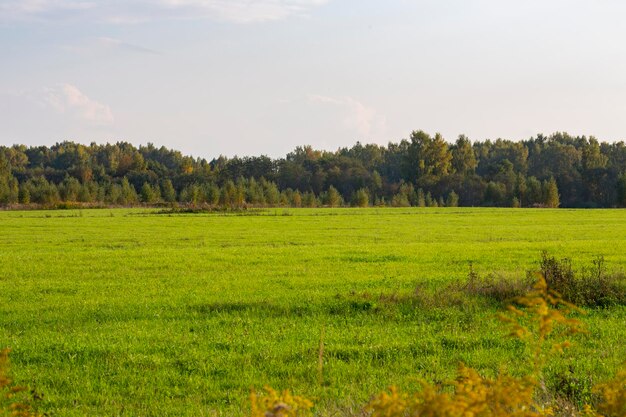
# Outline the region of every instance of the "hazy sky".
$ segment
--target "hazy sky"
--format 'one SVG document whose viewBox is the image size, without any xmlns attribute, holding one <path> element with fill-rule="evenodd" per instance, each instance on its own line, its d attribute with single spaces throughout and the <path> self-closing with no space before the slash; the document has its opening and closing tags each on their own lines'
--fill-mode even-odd
<svg viewBox="0 0 626 417">
<path fill-rule="evenodd" d="M 406 137 L 415 129 L 442 133 L 450 142 L 463 132 L 474 140 L 490 138 L 523 139 L 540 132 L 566 131 L 611 141 L 626 139 L 626 2 L 617 0 L 107 0 L 0 0 L 0 144 L 52 144 L 58 141 L 155 143 L 208 159 L 220 155 L 283 155 L 303 143 L 330 150 L 360 142 L 385 144 Z"/>
</svg>

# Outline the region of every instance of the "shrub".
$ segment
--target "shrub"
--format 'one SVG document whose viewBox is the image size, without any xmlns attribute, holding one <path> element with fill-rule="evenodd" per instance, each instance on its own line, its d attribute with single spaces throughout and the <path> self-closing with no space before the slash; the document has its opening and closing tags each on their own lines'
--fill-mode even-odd
<svg viewBox="0 0 626 417">
<path fill-rule="evenodd" d="M 574 272 L 570 260 L 566 258 L 559 260 L 543 251 L 540 263 L 541 273 L 544 277 L 550 289 L 559 293 L 567 301 L 580 306 L 599 307 L 615 304 L 621 304 L 626 302 L 625 277 L 623 273 L 610 273 L 606 271 L 604 258 L 600 256 L 592 261 L 592 267 L 583 269 L 579 276 Z"/>
<path fill-rule="evenodd" d="M 572 267 L 571 262 L 567 257 L 560 260 L 547 254 L 544 250 L 541 255 L 539 272 L 544 277 L 549 289 L 561 295 L 564 301 L 580 306 L 589 307 L 603 307 L 611 305 L 626 303 L 626 276 L 619 272 L 608 272 L 606 268 L 604 258 L 600 256 L 594 259 L 590 267 L 583 268 L 578 274 Z M 537 273 L 529 270 L 525 277 L 513 277 L 495 273 L 482 277 L 478 275 L 471 264 L 467 280 L 463 288 L 465 293 L 491 299 L 501 303 L 511 302 L 514 298 L 522 296 L 532 288 L 533 276 Z"/>
</svg>

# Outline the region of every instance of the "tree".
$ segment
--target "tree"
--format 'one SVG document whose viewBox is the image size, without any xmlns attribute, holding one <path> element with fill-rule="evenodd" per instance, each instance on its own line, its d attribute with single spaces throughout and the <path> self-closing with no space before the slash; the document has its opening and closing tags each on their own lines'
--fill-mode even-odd
<svg viewBox="0 0 626 417">
<path fill-rule="evenodd" d="M 430 192 L 427 192 L 425 198 L 424 203 L 425 201 L 425 207 L 432 207 L 433 205 L 433 199 Z"/>
<path fill-rule="evenodd" d="M 67 176 L 59 186 L 59 191 L 61 200 L 73 202 L 78 200 L 78 195 L 80 191 L 81 187 L 80 183 L 76 178 Z"/>
<path fill-rule="evenodd" d="M 317 207 L 318 205 L 318 201 L 314 193 L 309 191 L 308 191 L 303 194 L 302 201 L 303 208 L 304 207 L 310 207 L 308 208 Z"/>
<path fill-rule="evenodd" d="M 526 180 L 527 190 L 526 194 L 527 202 L 528 206 L 538 205 L 542 204 L 544 200 L 543 195 L 542 184 L 538 179 L 532 176 Z"/>
<path fill-rule="evenodd" d="M 267 204 L 271 206 L 275 206 L 279 204 L 280 200 L 280 192 L 276 184 L 272 182 L 268 182 L 264 180 L 262 182 L 265 197 Z"/>
<path fill-rule="evenodd" d="M 620 177 L 618 181 L 617 188 L 617 202 L 618 206 L 622 207 L 626 207 L 626 173 L 625 173 L 620 176 Z"/>
<path fill-rule="evenodd" d="M 208 204 L 212 206 L 216 206 L 219 204 L 220 196 L 220 189 L 216 184 L 212 183 L 207 183 L 209 184 L 204 184 L 201 188 L 201 192 L 204 197 L 204 201 Z"/>
<path fill-rule="evenodd" d="M 406 194 L 401 193 L 397 193 L 392 197 L 391 204 L 394 207 L 410 207 L 410 203 L 408 199 Z"/>
<path fill-rule="evenodd" d="M 106 187 L 105 197 L 104 201 L 109 204 L 123 204 L 121 196 L 121 187 L 119 184 L 109 183 Z"/>
<path fill-rule="evenodd" d="M 417 207 L 426 207 L 426 203 L 425 196 L 424 192 L 422 188 L 419 188 L 417 191 Z"/>
<path fill-rule="evenodd" d="M 515 196 L 514 198 L 517 200 L 517 205 L 513 207 L 521 207 L 526 203 L 526 198 L 527 186 L 526 179 L 521 173 L 517 175 L 514 192 Z"/>
<path fill-rule="evenodd" d="M 544 202 L 546 207 L 553 208 L 557 208 L 560 203 L 560 198 L 556 181 L 553 177 L 549 181 L 545 181 L 543 185 L 544 185 L 544 198 L 545 198 Z"/>
<path fill-rule="evenodd" d="M 243 196 L 239 196 L 239 191 L 232 180 L 228 180 L 221 188 L 220 193 L 220 197 L 219 202 L 221 206 L 234 208 L 240 206 L 240 204 L 243 200 Z"/>
<path fill-rule="evenodd" d="M 125 205 L 137 203 L 138 201 L 138 197 L 135 188 L 131 185 L 126 177 L 124 177 L 121 184 L 121 190 L 120 203 Z"/>
<path fill-rule="evenodd" d="M 12 204 L 18 201 L 50 205 L 63 201 L 95 202 L 132 205 L 139 201 L 137 194 L 147 182 L 153 193 L 170 203 L 176 200 L 217 205 L 222 198 L 224 206 L 239 207 L 245 205 L 293 205 L 316 206 L 322 204 L 341 205 L 346 197 L 352 203 L 359 190 L 366 189 L 371 203 L 421 206 L 446 203 L 453 191 L 458 194 L 458 204 L 467 206 L 494 205 L 546 206 L 551 178 L 558 184 L 556 193 L 552 190 L 551 203 L 566 207 L 605 207 L 626 206 L 623 175 L 626 169 L 626 146 L 624 142 L 604 143 L 592 137 L 574 136 L 559 132 L 549 136 L 539 135 L 523 142 L 503 139 L 470 142 L 463 134 L 449 146 L 440 134 L 431 136 L 422 131 L 413 131 L 409 138 L 385 146 L 356 143 L 352 148 L 342 148 L 334 152 L 315 150 L 309 146 L 299 147 L 282 159 L 273 159 L 266 156 L 229 158 L 221 156 L 210 161 L 185 156 L 181 152 L 150 144 L 137 148 L 126 142 L 101 145 L 94 143 L 87 146 L 71 142 L 58 143 L 50 147 L 0 146 L 0 205 Z M 141 197 L 159 200 L 146 190 Z M 296 193 L 300 193 L 301 203 L 297 202 Z M 426 192 L 431 194 L 426 202 Z"/>
<path fill-rule="evenodd" d="M 383 181 L 381 176 L 378 172 L 378 171 L 374 170 L 371 177 L 371 191 L 372 189 L 374 195 L 377 195 L 381 190 L 382 192 L 383 185 Z"/>
<path fill-rule="evenodd" d="M 447 199 L 446 200 L 446 206 L 449 207 L 458 207 L 459 199 L 458 193 L 457 195 L 453 189 L 448 195 Z"/>
<path fill-rule="evenodd" d="M 141 201 L 149 204 L 157 202 L 159 198 L 158 190 L 156 187 L 152 187 L 149 183 L 145 182 L 142 187 L 140 193 Z"/>
<path fill-rule="evenodd" d="M 100 201 L 104 201 L 104 197 L 98 197 L 98 193 L 101 187 L 94 183 L 85 183 L 80 186 L 77 196 L 77 201 L 86 203 L 94 200 L 94 198 Z M 95 192 L 95 196 L 92 192 L 92 188 Z"/>
<path fill-rule="evenodd" d="M 302 205 L 302 196 L 299 190 L 295 190 L 297 191 L 294 191 L 291 197 L 291 205 L 294 207 L 301 207 Z"/>
<path fill-rule="evenodd" d="M 465 135 L 460 135 L 455 144 L 451 149 L 452 159 L 452 167 L 455 172 L 461 175 L 464 175 L 475 172 L 477 162 L 475 154 L 470 141 Z"/>
<path fill-rule="evenodd" d="M 176 201 L 176 191 L 173 186 L 171 179 L 167 178 L 162 182 L 161 187 L 161 194 L 165 202 L 171 202 L 169 203 Z"/>
<path fill-rule="evenodd" d="M 584 170 L 589 170 L 606 167 L 608 161 L 608 157 L 602 154 L 599 142 L 595 138 L 591 137 L 589 140 L 589 142 L 582 147 L 582 164 Z"/>
<path fill-rule="evenodd" d="M 451 166 L 452 155 L 450 153 L 446 142 L 440 134 L 436 134 L 434 138 L 422 131 L 413 131 L 411 135 L 411 142 L 408 155 L 409 159 L 409 163 L 413 168 L 413 178 L 418 180 L 424 177 L 433 177 L 435 180 L 449 173 Z"/>
<path fill-rule="evenodd" d="M 358 190 L 357 190 L 354 195 L 352 199 L 352 205 L 358 207 L 368 207 L 369 205 L 369 199 L 370 199 L 368 190 L 366 188 L 362 188 Z"/>
<path fill-rule="evenodd" d="M 26 184 L 22 184 L 19 189 L 19 203 L 24 204 L 30 204 L 31 200 L 30 194 L 30 190 Z"/>
<path fill-rule="evenodd" d="M 330 207 L 337 207 L 341 205 L 341 201 L 342 199 L 340 194 L 337 190 L 336 188 L 331 185 L 328 190 L 325 196 L 324 203 Z"/>
<path fill-rule="evenodd" d="M 504 184 L 492 181 L 490 181 L 487 185 L 485 192 L 484 199 L 484 204 L 488 206 L 501 206 L 505 204 L 506 192 L 506 188 Z"/>
<path fill-rule="evenodd" d="M 188 203 L 194 206 L 198 205 L 203 201 L 203 197 L 201 189 L 198 185 L 194 183 L 187 186 L 181 190 L 180 197 L 180 201 L 184 203 Z"/>
</svg>

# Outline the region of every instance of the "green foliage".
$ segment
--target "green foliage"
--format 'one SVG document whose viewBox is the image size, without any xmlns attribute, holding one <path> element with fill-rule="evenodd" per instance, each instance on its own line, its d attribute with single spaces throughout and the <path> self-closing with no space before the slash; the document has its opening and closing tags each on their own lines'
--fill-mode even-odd
<svg viewBox="0 0 626 417">
<path fill-rule="evenodd" d="M 434 201 L 426 202 L 426 194 L 430 193 L 438 206 L 446 205 L 447 196 L 453 191 L 458 194 L 458 206 L 511 206 L 515 200 L 520 207 L 607 207 L 626 206 L 626 146 L 622 143 L 600 143 L 595 138 L 573 137 L 563 133 L 556 133 L 548 137 L 542 135 L 523 141 L 497 140 L 471 143 L 463 134 L 451 145 L 438 133 L 433 137 L 422 131 L 413 131 L 409 138 L 386 146 L 358 144 L 332 152 L 314 150 L 309 146 L 298 148 L 284 158 L 274 160 L 265 156 L 238 158 L 195 159 L 162 147 L 157 149 L 151 144 L 137 148 L 128 143 L 85 146 L 71 142 L 58 143 L 51 147 L 0 146 L 0 205 L 9 206 L 18 203 L 20 190 L 27 188 L 31 198 L 21 200 L 23 204 L 51 207 L 64 203 L 131 205 L 148 202 L 138 194 L 147 182 L 160 197 L 153 202 L 180 202 L 192 205 L 202 204 L 232 208 L 299 205 L 288 191 L 313 194 L 303 205 L 308 207 L 326 205 L 331 185 L 339 195 L 341 203 L 350 202 L 359 189 L 367 189 L 371 201 L 399 206 L 435 206 Z M 208 192 L 207 187 L 217 187 L 222 198 Z M 200 188 L 200 195 L 190 188 L 194 185 Z M 134 193 L 129 190 L 124 181 L 134 188 Z"/>
<path fill-rule="evenodd" d="M 458 194 L 453 191 L 455 190 L 453 190 L 448 194 L 445 205 L 448 207 L 458 207 L 459 202 L 459 198 Z"/>
<path fill-rule="evenodd" d="M 131 185 L 125 176 L 122 180 L 121 186 L 120 195 L 118 200 L 119 204 L 126 205 L 136 204 L 139 200 L 137 193 L 133 185 Z"/>
<path fill-rule="evenodd" d="M 337 207 L 341 205 L 342 203 L 342 198 L 340 194 L 336 188 L 331 185 L 328 190 L 323 197 L 323 203 L 329 207 Z"/>
<path fill-rule="evenodd" d="M 427 181 L 435 177 L 444 176 L 448 174 L 451 168 L 452 155 L 450 153 L 446 142 L 440 134 L 436 134 L 434 138 L 422 131 L 413 131 L 410 138 L 411 142 L 408 153 L 409 164 L 414 165 L 414 171 L 415 179 L 422 178 Z"/>
<path fill-rule="evenodd" d="M 403 193 L 399 193 L 395 195 L 394 195 L 391 201 L 391 205 L 394 207 L 410 207 L 410 202 L 407 195 Z"/>
<path fill-rule="evenodd" d="M 626 207 L 626 172 L 620 176 L 618 181 L 617 190 L 617 202 L 618 206 L 622 207 Z"/>
<path fill-rule="evenodd" d="M 560 198 L 556 182 L 554 178 L 549 179 L 551 180 L 544 182 L 544 192 L 545 206 L 551 208 L 557 208 L 560 204 Z"/>
<path fill-rule="evenodd" d="M 368 190 L 364 188 L 360 188 L 362 189 L 357 190 L 354 195 L 352 199 L 352 205 L 356 207 L 368 207 L 370 202 L 370 198 Z"/>
<path fill-rule="evenodd" d="M 164 180 L 161 184 L 161 194 L 163 198 L 164 201 L 167 202 L 171 203 L 176 201 L 177 196 L 176 191 L 173 186 L 171 179 L 170 180 L 169 178 Z"/>
<path fill-rule="evenodd" d="M 417 191 L 417 197 L 416 206 L 419 207 L 426 207 L 426 202 L 424 192 L 422 188 L 419 188 Z"/>
<path fill-rule="evenodd" d="M 150 204 L 158 202 L 160 198 L 160 194 L 158 188 L 152 186 L 146 181 L 142 186 L 140 196 L 141 201 L 145 203 Z"/>
</svg>

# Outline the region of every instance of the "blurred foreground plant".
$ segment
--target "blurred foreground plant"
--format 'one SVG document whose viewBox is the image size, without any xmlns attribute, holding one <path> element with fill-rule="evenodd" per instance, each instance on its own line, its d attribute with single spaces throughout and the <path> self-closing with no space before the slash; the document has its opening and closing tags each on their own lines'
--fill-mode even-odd
<svg viewBox="0 0 626 417">
<path fill-rule="evenodd" d="M 559 294 L 548 289 L 545 280 L 541 275 L 532 289 L 527 295 L 517 298 L 517 303 L 523 307 L 508 306 L 507 313 L 499 315 L 500 320 L 507 324 L 511 330 L 510 335 L 523 341 L 530 347 L 533 372 L 529 375 L 520 378 L 501 373 L 494 379 L 483 377 L 474 369 L 460 365 L 456 380 L 446 384 L 453 387 L 450 393 L 422 380 L 422 389 L 414 393 L 403 393 L 392 387 L 389 393 L 384 392 L 375 397 L 367 406 L 373 417 L 415 417 L 419 416 L 440 417 L 466 416 L 471 417 L 529 417 L 552 416 L 555 411 L 551 408 L 543 408 L 535 402 L 535 395 L 538 387 L 542 385 L 540 380 L 541 368 L 545 360 L 545 349 L 547 341 L 558 325 L 563 334 L 575 334 L 583 331 L 581 322 L 567 317 L 570 313 L 581 310 L 563 300 Z M 561 351 L 570 345 L 568 339 L 552 344 L 552 351 Z"/>
<path fill-rule="evenodd" d="M 4 349 L 0 351 L 0 416 L 4 417 L 8 416 L 15 417 L 40 417 L 41 415 L 34 412 L 28 402 L 26 394 L 29 390 L 25 387 L 14 385 L 9 376 L 9 360 L 8 355 L 11 349 Z"/>
<path fill-rule="evenodd" d="M 313 407 L 313 403 L 309 400 L 303 397 L 293 395 L 287 390 L 280 393 L 269 387 L 265 387 L 266 395 L 258 396 L 253 390 L 250 395 L 251 409 L 251 417 L 303 417 L 311 415 L 310 409 Z"/>
</svg>

